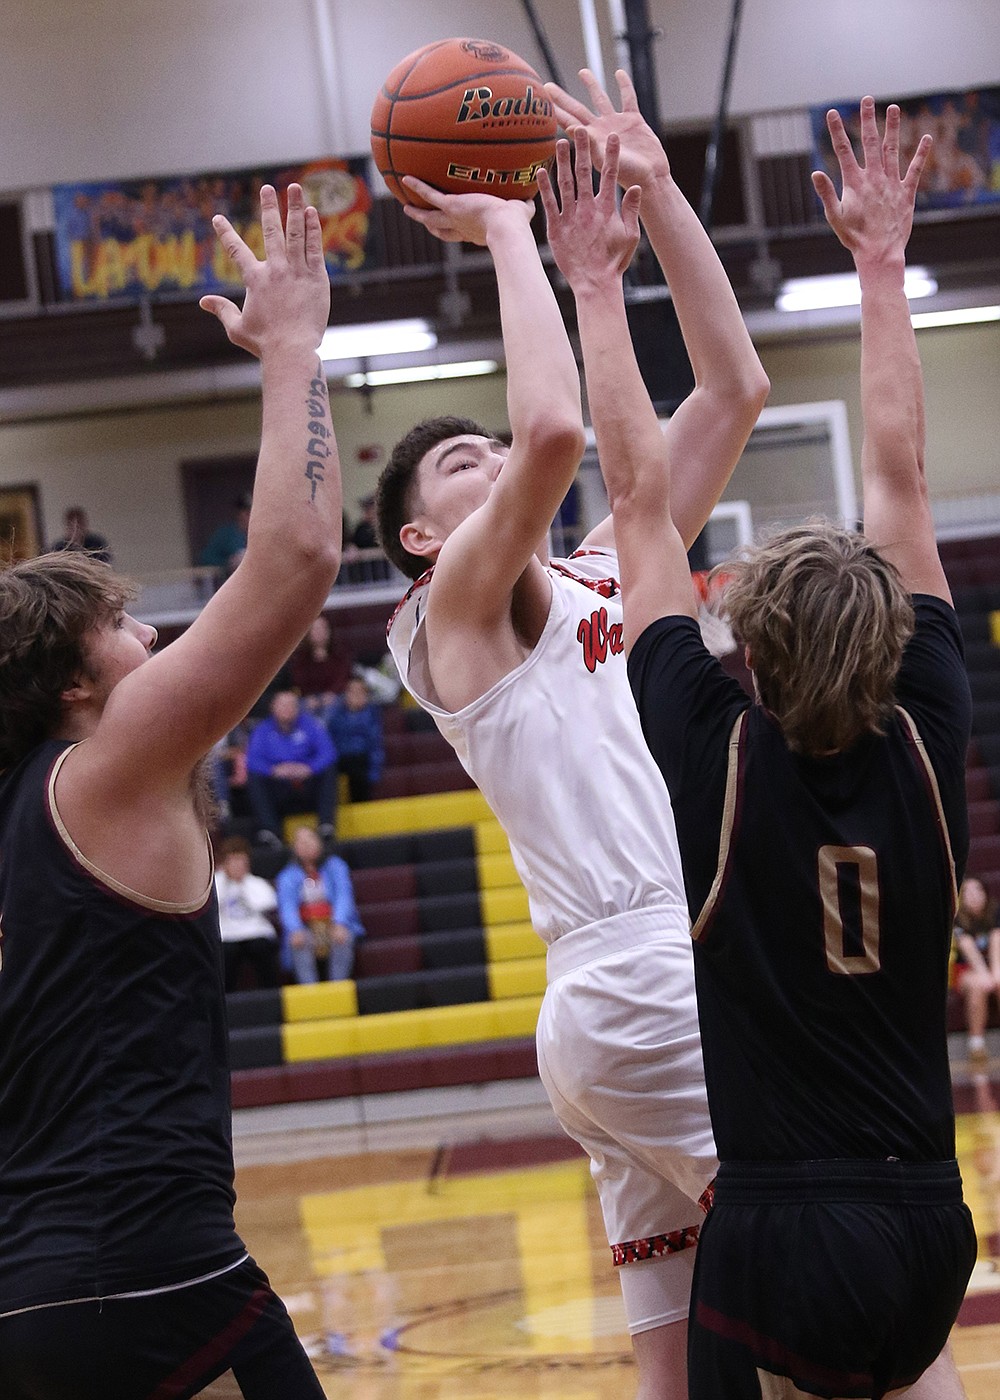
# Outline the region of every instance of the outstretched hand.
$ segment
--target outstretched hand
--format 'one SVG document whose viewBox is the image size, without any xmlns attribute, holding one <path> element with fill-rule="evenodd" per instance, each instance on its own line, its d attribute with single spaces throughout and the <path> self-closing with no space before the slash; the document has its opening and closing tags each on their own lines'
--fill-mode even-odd
<svg viewBox="0 0 1000 1400">
<path fill-rule="evenodd" d="M 923 134 L 902 180 L 899 173 L 900 108 L 893 103 L 886 110 L 884 137 L 880 140 L 873 97 L 863 97 L 860 110 L 864 165 L 859 165 L 839 112 L 831 109 L 827 114 L 827 124 L 842 176 L 842 193 L 839 199 L 827 173 L 814 171 L 811 178 L 828 222 L 842 244 L 854 254 L 856 261 L 871 262 L 903 255 L 911 230 L 917 188 L 933 139 Z"/>
<path fill-rule="evenodd" d="M 590 145 L 584 127 L 574 128 L 575 170 L 571 168 L 569 142 L 561 139 L 556 144 L 558 203 L 547 170 L 539 171 L 539 190 L 547 221 L 548 240 L 557 265 L 575 293 L 588 284 L 601 285 L 610 275 L 620 278 L 630 262 L 639 239 L 640 188 L 634 184 L 625 191 L 619 213 L 616 203 L 620 140 L 616 133 L 610 133 L 606 140 L 603 168 L 597 195 L 593 191 Z"/>
<path fill-rule="evenodd" d="M 401 183 L 434 207 L 425 209 L 412 205 L 404 205 L 404 213 L 444 242 L 467 242 L 481 246 L 486 246 L 490 224 L 494 220 L 509 217 L 522 217 L 529 225 L 536 208 L 532 199 L 505 199 L 487 193 L 447 194 L 412 176 L 404 176 Z"/>
<path fill-rule="evenodd" d="M 579 74 L 590 95 L 593 111 L 553 82 L 544 84 L 561 126 L 571 136 L 581 127 L 589 137 L 592 160 L 596 168 L 603 169 L 608 137 L 613 133 L 620 138 L 618 177 L 624 188 L 634 184 L 643 185 L 655 175 L 669 175 L 669 163 L 662 143 L 640 112 L 637 97 L 631 79 L 625 70 L 619 69 L 615 74 L 620 96 L 621 110 L 617 111 L 591 70 L 584 68 Z"/>
<path fill-rule="evenodd" d="M 213 218 L 213 226 L 222 246 L 239 271 L 247 290 L 242 309 L 229 299 L 218 295 L 205 295 L 198 304 L 220 320 L 230 340 L 260 358 L 274 345 L 307 345 L 311 351 L 318 348 L 330 314 L 330 283 L 323 252 L 321 227 L 318 212 L 306 204 L 300 185 L 290 184 L 287 191 L 287 217 L 283 228 L 276 190 L 267 184 L 260 191 L 261 225 L 266 256 L 260 261 L 224 216 L 220 214 Z"/>
</svg>

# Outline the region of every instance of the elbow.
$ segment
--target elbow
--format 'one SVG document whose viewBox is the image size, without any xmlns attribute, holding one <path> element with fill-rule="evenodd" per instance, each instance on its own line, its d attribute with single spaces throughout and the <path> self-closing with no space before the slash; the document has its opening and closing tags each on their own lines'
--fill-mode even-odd
<svg viewBox="0 0 1000 1400">
<path fill-rule="evenodd" d="M 563 415 L 541 418 L 518 434 L 518 443 L 526 448 L 532 459 L 551 463 L 570 462 L 578 463 L 582 458 L 586 444 L 586 439 L 581 416 Z"/>
<path fill-rule="evenodd" d="M 294 561 L 295 574 L 304 582 L 308 581 L 329 588 L 338 574 L 341 565 L 342 551 L 340 540 L 328 534 L 308 539 L 301 539 L 293 544 L 287 544 L 283 552 L 288 563 Z"/>
<path fill-rule="evenodd" d="M 735 389 L 735 397 L 751 422 L 755 422 L 766 403 L 770 390 L 770 381 L 759 361 L 755 361 L 754 365 L 749 367 Z"/>
</svg>

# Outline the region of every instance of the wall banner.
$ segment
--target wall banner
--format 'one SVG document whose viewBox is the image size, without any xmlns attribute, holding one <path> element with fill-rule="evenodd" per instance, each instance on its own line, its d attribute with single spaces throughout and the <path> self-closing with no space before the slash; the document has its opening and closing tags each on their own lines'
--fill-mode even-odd
<svg viewBox="0 0 1000 1400">
<path fill-rule="evenodd" d="M 61 299 L 70 301 L 131 302 L 159 295 L 189 295 L 193 300 L 208 292 L 229 294 L 243 290 L 233 262 L 221 250 L 210 221 L 215 213 L 224 213 L 258 257 L 264 256 L 259 216 L 259 191 L 262 184 L 273 184 L 281 197 L 290 182 L 302 184 L 306 199 L 320 212 L 326 261 L 331 279 L 372 262 L 369 250 L 369 219 L 372 197 L 367 178 L 367 157 L 323 160 L 280 168 L 183 177 L 54 186 L 55 250 Z"/>
</svg>

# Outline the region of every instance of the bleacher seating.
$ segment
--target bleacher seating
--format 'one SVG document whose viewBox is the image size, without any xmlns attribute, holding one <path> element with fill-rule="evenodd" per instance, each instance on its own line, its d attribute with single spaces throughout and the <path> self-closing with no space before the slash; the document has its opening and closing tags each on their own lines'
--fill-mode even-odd
<svg viewBox="0 0 1000 1400">
<path fill-rule="evenodd" d="M 973 703 L 973 733 L 966 774 L 970 837 L 967 872 L 980 878 L 993 896 L 1000 899 L 1000 534 L 970 539 L 940 541 L 939 547 L 962 628 Z M 964 1009 L 958 992 L 950 991 L 947 1023 L 952 1031 L 964 1030 Z M 990 1027 L 1000 1025 L 995 999 L 991 999 Z"/>
<path fill-rule="evenodd" d="M 527 897 L 514 869 L 506 839 L 478 791 L 460 791 L 350 805 L 341 809 L 338 849 L 352 868 L 355 893 L 366 934 L 357 945 L 355 980 L 230 994 L 228 1001 L 235 1106 L 318 1097 L 535 1075 L 533 1030 L 545 984 L 545 950 L 527 920 Z"/>
<path fill-rule="evenodd" d="M 975 538 L 940 541 L 939 547 L 964 635 L 973 706 L 973 734 L 967 770 L 970 828 L 969 874 L 980 876 L 994 896 L 1000 898 L 1000 644 L 1000 534 Z"/>
</svg>

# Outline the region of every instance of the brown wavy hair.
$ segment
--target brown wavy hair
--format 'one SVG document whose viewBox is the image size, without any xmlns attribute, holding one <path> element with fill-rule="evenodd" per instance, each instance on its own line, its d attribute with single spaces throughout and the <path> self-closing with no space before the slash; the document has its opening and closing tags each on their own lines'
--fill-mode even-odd
<svg viewBox="0 0 1000 1400">
<path fill-rule="evenodd" d="M 431 566 L 432 560 L 411 553 L 403 547 L 399 537 L 400 529 L 412 520 L 417 508 L 415 486 L 416 470 L 424 456 L 435 446 L 450 438 L 470 435 L 490 436 L 486 429 L 471 419 L 452 416 L 441 416 L 422 421 L 409 431 L 395 446 L 377 484 L 376 493 L 377 532 L 382 550 L 393 564 L 410 579 L 417 579 Z"/>
<path fill-rule="evenodd" d="M 776 534 L 724 568 L 729 577 L 724 602 L 734 632 L 749 649 L 760 701 L 776 718 L 791 749 L 814 756 L 843 751 L 866 733 L 884 733 L 894 702 L 894 687 L 904 648 L 915 626 L 912 602 L 895 567 L 883 558 L 864 536 L 817 519 Z"/>
<path fill-rule="evenodd" d="M 0 771 L 11 767 L 58 728 L 63 712 L 62 694 L 86 668 L 85 637 L 91 630 L 114 618 L 135 594 L 135 587 L 102 561 L 81 551 L 60 551 L 14 564 L 0 570 Z"/>
</svg>

